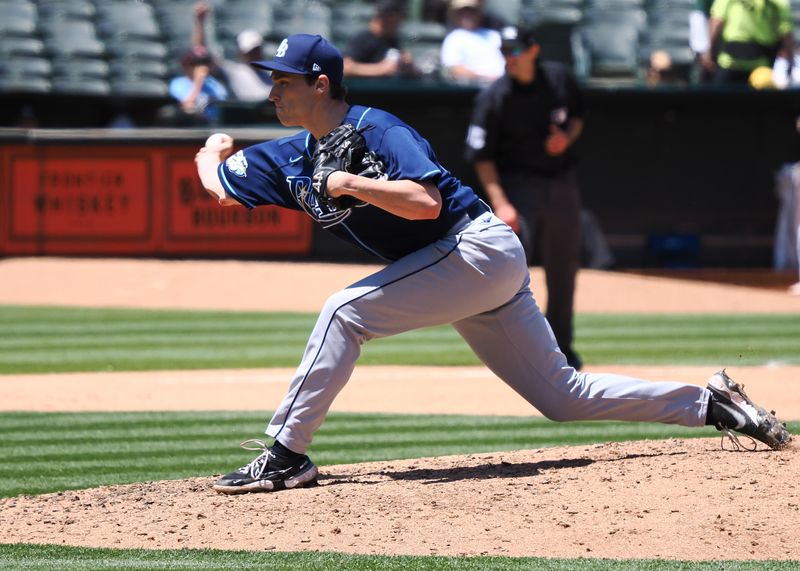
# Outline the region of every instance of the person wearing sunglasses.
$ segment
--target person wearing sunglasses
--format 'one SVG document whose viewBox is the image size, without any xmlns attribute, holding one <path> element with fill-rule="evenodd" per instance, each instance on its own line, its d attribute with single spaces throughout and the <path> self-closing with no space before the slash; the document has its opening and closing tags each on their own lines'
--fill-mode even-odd
<svg viewBox="0 0 800 571">
<path fill-rule="evenodd" d="M 581 256 L 581 200 L 575 172 L 576 156 L 573 147 L 583 128 L 584 105 L 580 89 L 567 67 L 559 63 L 540 61 L 540 46 L 531 30 L 507 27 L 501 30 L 501 52 L 505 60 L 505 75 L 482 90 L 476 98 L 466 141 L 466 159 L 474 165 L 479 180 L 496 215 L 512 227 L 523 242 L 529 265 L 540 264 L 545 272 L 548 297 L 546 314 L 559 345 L 570 365 L 580 370 L 583 362 L 573 348 L 573 323 L 575 283 Z"/>
</svg>

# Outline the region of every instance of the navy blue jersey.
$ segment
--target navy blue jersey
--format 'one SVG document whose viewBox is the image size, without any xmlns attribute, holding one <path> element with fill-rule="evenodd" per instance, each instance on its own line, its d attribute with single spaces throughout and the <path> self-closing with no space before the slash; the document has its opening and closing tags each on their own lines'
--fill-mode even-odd
<svg viewBox="0 0 800 571">
<path fill-rule="evenodd" d="M 441 238 L 464 216 L 468 208 L 480 200 L 471 188 L 464 185 L 440 164 L 428 142 L 412 128 L 390 113 L 362 106 L 351 106 L 343 121 L 359 128 L 367 128 L 363 133 L 367 146 L 384 163 L 389 180 L 430 181 L 438 187 L 443 199 L 442 211 L 436 220 L 408 220 L 368 204 L 339 210 L 320 204 L 310 188 L 313 171 L 311 159 L 317 140 L 306 130 L 294 135 L 254 145 L 235 153 L 218 167 L 218 176 L 228 195 L 250 208 L 262 205 L 276 205 L 297 210 L 303 210 L 322 226 L 341 238 L 384 260 L 396 260 Z"/>
</svg>

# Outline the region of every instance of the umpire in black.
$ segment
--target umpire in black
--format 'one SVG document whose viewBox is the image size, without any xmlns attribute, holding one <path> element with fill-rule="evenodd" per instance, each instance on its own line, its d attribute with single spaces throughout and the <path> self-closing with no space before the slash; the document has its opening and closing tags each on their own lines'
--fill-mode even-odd
<svg viewBox="0 0 800 571">
<path fill-rule="evenodd" d="M 481 91 L 476 99 L 467 138 L 467 160 L 473 163 L 478 177 L 496 215 L 510 225 L 519 236 L 525 248 L 530 266 L 537 259 L 544 269 L 548 295 L 546 315 L 561 349 L 573 367 L 579 370 L 583 364 L 573 348 L 573 312 L 575 287 L 581 252 L 580 217 L 581 204 L 575 171 L 576 156 L 572 147 L 582 132 L 584 109 L 582 95 L 574 78 L 565 66 L 558 63 L 539 61 L 540 47 L 531 31 L 510 27 L 501 30 L 502 50 L 506 64 L 506 74 Z"/>
</svg>

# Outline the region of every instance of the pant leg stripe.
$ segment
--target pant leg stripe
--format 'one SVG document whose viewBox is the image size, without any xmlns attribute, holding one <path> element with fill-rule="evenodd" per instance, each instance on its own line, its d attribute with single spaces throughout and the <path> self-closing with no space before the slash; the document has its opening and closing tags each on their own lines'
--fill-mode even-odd
<svg viewBox="0 0 800 571">
<path fill-rule="evenodd" d="M 399 282 L 438 264 L 450 256 L 458 247 L 462 236 L 458 236 L 456 243 L 448 252 L 438 259 L 430 263 L 407 274 L 379 286 L 355 298 L 344 303 L 335 309 L 332 313 L 318 350 L 311 364 L 309 369 L 304 376 L 288 409 L 286 412 L 284 421 L 276 433 L 276 440 L 284 428 L 292 410 L 301 391 L 322 350 L 334 317 L 339 310 L 353 302 L 390 285 Z"/>
</svg>

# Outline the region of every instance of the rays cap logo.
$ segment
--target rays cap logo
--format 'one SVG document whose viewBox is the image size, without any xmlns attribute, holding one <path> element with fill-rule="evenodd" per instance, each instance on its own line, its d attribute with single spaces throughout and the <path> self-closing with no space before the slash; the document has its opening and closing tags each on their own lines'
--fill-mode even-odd
<svg viewBox="0 0 800 571">
<path fill-rule="evenodd" d="M 267 70 L 313 76 L 324 74 L 335 84 L 341 84 L 343 77 L 343 58 L 341 52 L 332 44 L 320 35 L 295 34 L 289 36 L 282 41 L 273 59 L 264 61 L 257 61 L 250 64 L 254 67 Z"/>
</svg>

